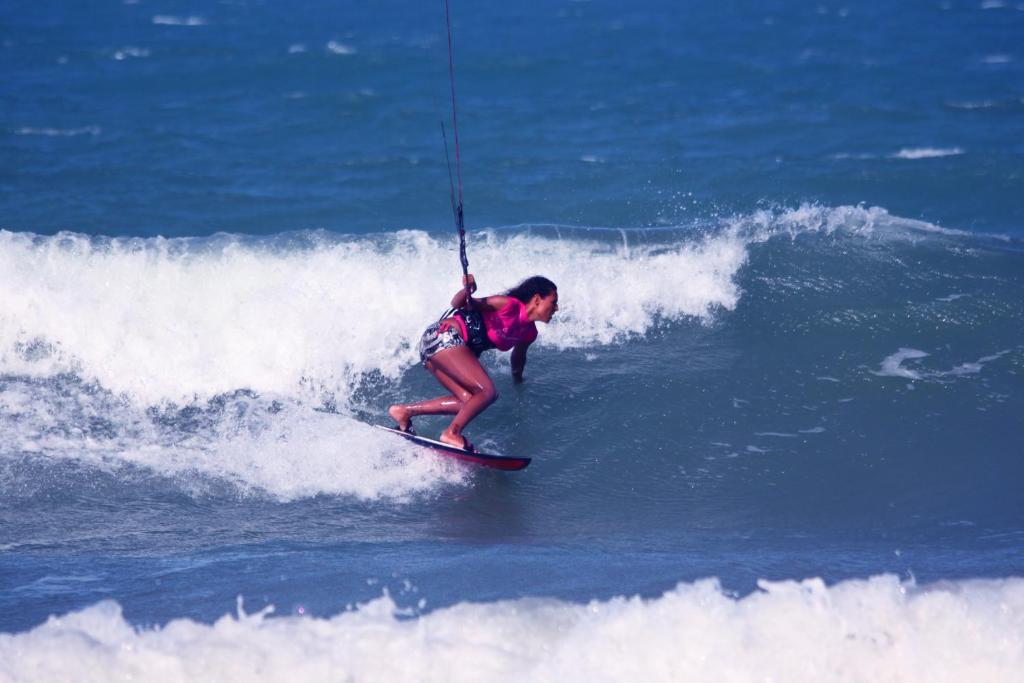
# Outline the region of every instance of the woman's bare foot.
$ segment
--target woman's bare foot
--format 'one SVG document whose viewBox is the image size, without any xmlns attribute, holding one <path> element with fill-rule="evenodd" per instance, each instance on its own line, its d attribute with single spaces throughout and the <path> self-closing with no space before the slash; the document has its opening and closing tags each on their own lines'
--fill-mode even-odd
<svg viewBox="0 0 1024 683">
<path fill-rule="evenodd" d="M 442 432 L 439 438 L 440 441 L 454 447 L 469 451 L 474 451 L 475 447 L 470 442 L 464 435 L 454 433 L 450 428 Z"/>
<path fill-rule="evenodd" d="M 411 420 L 411 412 L 403 405 L 396 404 L 389 407 L 388 412 L 398 425 L 399 430 L 405 432 L 410 431 L 412 427 Z"/>
</svg>

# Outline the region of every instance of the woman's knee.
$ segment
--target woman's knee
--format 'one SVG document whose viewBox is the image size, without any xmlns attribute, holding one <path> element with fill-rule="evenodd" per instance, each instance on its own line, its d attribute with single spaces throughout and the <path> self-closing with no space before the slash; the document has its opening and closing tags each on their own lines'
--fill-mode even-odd
<svg viewBox="0 0 1024 683">
<path fill-rule="evenodd" d="M 494 384 L 490 384 L 482 388 L 478 395 L 481 395 L 488 405 L 492 404 L 498 399 L 500 394 Z"/>
</svg>

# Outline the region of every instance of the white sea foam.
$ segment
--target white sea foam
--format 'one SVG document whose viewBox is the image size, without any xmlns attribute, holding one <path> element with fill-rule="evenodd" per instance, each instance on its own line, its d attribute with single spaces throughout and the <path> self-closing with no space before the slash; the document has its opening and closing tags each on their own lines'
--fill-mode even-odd
<svg viewBox="0 0 1024 683">
<path fill-rule="evenodd" d="M 115 473 L 133 467 L 176 482 L 177 488 L 200 497 L 214 489 L 222 495 L 227 485 L 241 496 L 256 495 L 286 501 L 324 494 L 401 502 L 468 482 L 470 472 L 343 414 L 326 413 L 292 401 L 272 401 L 246 393 L 217 399 L 213 405 L 189 406 L 183 414 L 173 407 L 142 410 L 88 386 L 52 386 L 55 382 L 33 383 L 7 380 L 0 394 L 0 443 L 17 458 L 28 455 L 43 463 L 74 461 L 99 471 Z"/>
<path fill-rule="evenodd" d="M 341 55 L 351 55 L 356 53 L 355 48 L 337 41 L 328 41 L 326 48 L 330 53 Z"/>
<path fill-rule="evenodd" d="M 918 233 L 926 233 L 962 237 L 983 237 L 1005 241 L 1010 239 L 1004 235 L 972 232 L 942 227 L 929 222 L 892 215 L 883 207 L 843 206 L 833 207 L 805 203 L 795 208 L 785 209 L 765 209 L 727 219 L 725 223 L 734 233 L 749 241 L 764 241 L 780 235 L 785 235 L 794 238 L 800 235 L 817 233 L 858 235 L 875 238 L 886 237 L 896 239 L 906 239 Z"/>
<path fill-rule="evenodd" d="M 230 239 L 218 245 L 181 240 L 92 240 L 72 233 L 42 239 L 22 233 L 0 232 L 0 372 L 43 378 L 68 370 L 144 405 L 209 397 L 243 388 L 282 396 L 309 395 L 305 388 L 330 391 L 343 402 L 358 379 L 373 371 L 392 378 L 417 361 L 414 345 L 424 327 L 443 310 L 459 282 L 452 270 L 451 242 L 408 230 L 386 239 L 361 239 L 281 249 Z M 742 240 L 722 236 L 654 248 L 637 245 L 625 256 L 623 248 L 603 242 L 488 233 L 474 238 L 474 269 L 483 291 L 497 292 L 532 274 L 543 273 L 559 284 L 562 311 L 541 333 L 540 344 L 564 348 L 604 345 L 650 329 L 659 318 L 709 317 L 717 307 L 732 308 L 740 295 L 733 278 L 747 256 Z"/>
<path fill-rule="evenodd" d="M 113 58 L 116 60 L 121 61 L 132 58 L 144 58 L 150 56 L 151 53 L 149 49 L 129 46 L 114 52 Z"/>
<path fill-rule="evenodd" d="M 953 101 L 947 102 L 947 106 L 960 109 L 974 110 L 975 109 L 986 109 L 1000 106 L 1000 102 L 996 100 L 980 100 L 978 101 Z"/>
<path fill-rule="evenodd" d="M 963 154 L 964 150 L 960 147 L 940 148 L 925 147 L 923 148 L 902 148 L 898 152 L 887 155 L 888 158 L 897 159 L 913 160 L 933 158 L 938 158 Z M 839 160 L 851 159 L 858 160 L 865 160 L 878 159 L 879 155 L 867 153 L 838 153 L 831 155 L 831 158 Z M 987 103 L 968 103 L 950 102 L 948 106 L 970 109 L 991 106 Z"/>
<path fill-rule="evenodd" d="M 894 158 L 910 160 L 915 160 L 933 158 L 938 158 L 963 154 L 964 150 L 960 147 L 940 148 L 924 147 L 926 148 L 903 148 L 891 156 Z"/>
<path fill-rule="evenodd" d="M 877 158 L 877 155 L 868 153 L 837 153 L 830 155 L 830 158 L 841 160 L 849 159 L 860 160 L 868 160 Z"/>
<path fill-rule="evenodd" d="M 95 136 L 100 134 L 103 130 L 98 126 L 91 125 L 81 127 L 64 129 L 48 127 L 44 128 L 26 127 L 15 129 L 15 134 L 22 135 L 38 135 L 50 137 L 71 137 L 83 135 L 91 135 Z"/>
<path fill-rule="evenodd" d="M 1009 349 L 1002 350 L 996 353 L 980 358 L 976 361 L 968 361 L 955 366 L 948 370 L 926 369 L 911 369 L 903 366 L 904 361 L 926 358 L 931 354 L 920 350 L 909 348 L 900 348 L 897 352 L 885 358 L 882 362 L 879 370 L 872 373 L 881 376 L 898 377 L 917 380 L 927 379 L 932 380 L 941 380 L 947 377 L 955 377 L 980 373 L 985 364 L 995 361 L 1010 353 Z"/>
<path fill-rule="evenodd" d="M 881 363 L 880 370 L 874 373 L 880 376 L 886 376 L 899 377 L 911 379 L 921 379 L 921 374 L 917 371 L 903 367 L 903 363 L 908 360 L 914 360 L 927 357 L 931 354 L 920 350 L 909 348 L 900 348 L 897 352 L 885 358 Z"/>
<path fill-rule="evenodd" d="M 124 619 L 119 604 L 107 600 L 79 612 L 53 618 L 29 632 L 0 636 L 0 678 L 11 681 L 78 680 L 86 670 L 96 680 L 203 681 L 339 681 L 665 681 L 690 680 L 819 682 L 824 681 L 1015 681 L 1024 669 L 1024 579 L 955 582 L 918 587 L 889 575 L 826 586 L 820 579 L 760 583 L 760 590 L 739 600 L 724 593 L 714 579 L 680 585 L 656 599 L 622 598 L 579 604 L 533 598 L 484 604 L 463 603 L 414 618 L 386 596 L 329 618 L 272 617 L 269 610 L 247 616 L 240 603 L 237 616 L 227 615 L 209 625 L 182 618 L 157 628 L 135 628 Z"/>
<path fill-rule="evenodd" d="M 168 15 L 155 15 L 152 19 L 152 23 L 158 25 L 187 26 L 202 26 L 207 24 L 207 20 L 203 17 L 199 16 L 191 16 L 183 17 Z"/>
<path fill-rule="evenodd" d="M 971 361 L 963 363 L 954 367 L 950 371 L 937 373 L 938 376 L 949 375 L 956 375 L 954 376 L 977 374 L 981 372 L 985 364 L 997 360 L 1010 352 L 1009 348 L 988 356 L 980 358 L 976 361 Z"/>
<path fill-rule="evenodd" d="M 444 486 L 462 484 L 468 480 L 467 470 L 351 418 L 286 406 L 284 415 L 277 413 L 238 423 L 218 424 L 213 439 L 204 434 L 176 444 L 145 444 L 118 450 L 110 459 L 142 466 L 166 476 L 171 476 L 202 492 L 203 482 L 195 480 L 196 474 L 234 483 L 239 491 L 265 494 L 282 501 L 313 497 L 320 494 L 348 496 L 369 500 L 386 499 L 402 501 L 414 496 L 433 492 Z"/>
</svg>

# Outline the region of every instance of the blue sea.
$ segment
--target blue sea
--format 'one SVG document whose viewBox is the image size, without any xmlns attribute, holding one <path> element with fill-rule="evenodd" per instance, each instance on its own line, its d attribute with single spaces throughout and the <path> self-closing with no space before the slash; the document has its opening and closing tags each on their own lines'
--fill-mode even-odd
<svg viewBox="0 0 1024 683">
<path fill-rule="evenodd" d="M 550 0 L 509 3 L 452 1 L 453 56 L 469 263 L 483 294 L 498 293 L 537 273 L 557 282 L 561 309 L 530 350 L 525 384 L 513 384 L 506 353 L 483 356 L 501 396 L 466 432 L 482 450 L 533 457 L 530 468 L 511 474 L 456 463 L 383 432 L 389 404 L 441 393 L 414 351 L 421 331 L 445 309 L 461 278 L 441 122 L 453 144 L 444 2 L 227 0 L 5 1 L 0 6 L 0 680 L 565 681 L 1020 681 L 1024 673 L 1024 8 L 1021 0 L 791 1 Z M 436 437 L 446 421 L 418 417 L 419 434 Z"/>
</svg>

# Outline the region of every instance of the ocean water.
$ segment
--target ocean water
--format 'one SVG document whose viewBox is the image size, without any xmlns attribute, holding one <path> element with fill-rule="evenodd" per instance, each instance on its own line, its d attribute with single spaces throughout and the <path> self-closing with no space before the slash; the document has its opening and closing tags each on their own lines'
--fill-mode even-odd
<svg viewBox="0 0 1024 683">
<path fill-rule="evenodd" d="M 452 5 L 469 260 L 483 293 L 497 293 L 538 272 L 558 283 L 561 309 L 530 351 L 524 385 L 512 384 L 506 355 L 484 356 L 502 396 L 466 432 L 483 449 L 534 457 L 527 471 L 503 474 L 448 462 L 380 431 L 389 403 L 439 394 L 413 351 L 421 330 L 445 308 L 461 277 L 440 125 L 450 111 L 443 2 L 299 3 L 128 0 L 93 5 L 65 1 L 0 4 L 0 680 L 13 680 L 581 680 L 1018 681 L 1024 671 L 1024 34 L 1024 3 L 998 0 L 914 2 L 540 2 Z M 420 434 L 437 434 L 445 420 L 418 418 Z"/>
</svg>

